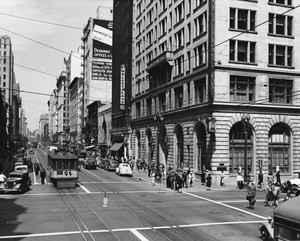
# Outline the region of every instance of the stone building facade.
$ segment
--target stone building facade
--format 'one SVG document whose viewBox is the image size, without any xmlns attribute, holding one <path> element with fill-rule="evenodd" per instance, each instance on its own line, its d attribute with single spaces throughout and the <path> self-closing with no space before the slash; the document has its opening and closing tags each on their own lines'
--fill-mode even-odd
<svg viewBox="0 0 300 241">
<path fill-rule="evenodd" d="M 172 165 L 179 171 L 186 167 L 194 171 L 196 178 L 200 178 L 201 171 L 208 169 L 212 175 L 214 182 L 218 182 L 221 171 L 225 172 L 228 182 L 234 182 L 238 172 L 256 177 L 260 170 L 266 176 L 279 170 L 284 179 L 291 177 L 296 169 L 300 169 L 299 154 L 299 133 L 300 123 L 299 118 L 300 62 L 296 55 L 299 45 L 299 31 L 296 27 L 299 22 L 299 8 L 295 7 L 294 2 L 286 0 L 252 1 L 169 1 L 165 0 L 155 1 L 134 0 L 133 59 L 132 64 L 133 72 L 132 95 L 131 148 L 134 159 L 142 158 L 149 162 L 162 163 L 166 166 Z"/>
</svg>

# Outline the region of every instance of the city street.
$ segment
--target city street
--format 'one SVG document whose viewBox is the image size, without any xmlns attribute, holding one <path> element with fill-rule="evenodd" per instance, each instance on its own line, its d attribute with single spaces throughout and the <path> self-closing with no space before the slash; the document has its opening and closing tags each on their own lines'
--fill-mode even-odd
<svg viewBox="0 0 300 241">
<path fill-rule="evenodd" d="M 184 189 L 182 193 L 178 193 L 161 185 L 152 186 L 147 173 L 135 171 L 133 177 L 118 176 L 113 172 L 109 172 L 99 168 L 95 170 L 88 170 L 82 169 L 79 173 L 79 186 L 75 189 L 69 189 L 58 190 L 47 180 L 47 184 L 41 185 L 39 178 L 32 173 L 33 186 L 31 190 L 23 194 L 17 195 L 6 194 L 0 196 L 0 227 L 0 239 L 15 240 L 241 240 L 260 240 L 258 228 L 270 214 L 273 208 L 264 206 L 264 191 L 258 191 L 257 200 L 254 210 L 247 209 L 248 204 L 245 198 L 246 192 L 237 190 L 233 187 L 212 187 L 212 191 L 208 191 L 198 182 L 191 188 Z M 35 155 L 31 154 L 33 162 L 39 162 L 46 166 L 46 155 L 44 151 L 36 148 Z"/>
</svg>

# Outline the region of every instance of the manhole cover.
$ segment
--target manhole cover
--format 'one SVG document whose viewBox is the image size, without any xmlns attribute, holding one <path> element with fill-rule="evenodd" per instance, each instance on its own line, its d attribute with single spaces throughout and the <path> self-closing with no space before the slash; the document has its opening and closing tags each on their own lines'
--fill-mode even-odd
<svg viewBox="0 0 300 241">
<path fill-rule="evenodd" d="M 8 221 L 5 223 L 9 224 L 14 225 L 22 223 L 21 221 Z"/>
<path fill-rule="evenodd" d="M 142 194 L 138 196 L 144 197 L 148 195 Z"/>
</svg>

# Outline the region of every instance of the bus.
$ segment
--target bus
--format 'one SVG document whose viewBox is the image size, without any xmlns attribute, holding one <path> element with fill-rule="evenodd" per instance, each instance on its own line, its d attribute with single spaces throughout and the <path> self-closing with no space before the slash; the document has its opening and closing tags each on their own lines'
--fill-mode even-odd
<svg viewBox="0 0 300 241">
<path fill-rule="evenodd" d="M 59 189 L 62 188 L 76 188 L 76 182 L 78 178 L 78 157 L 70 153 L 66 153 L 57 151 L 58 150 L 54 150 L 49 152 L 48 156 L 48 160 L 49 174 L 51 182 L 55 185 L 55 187 Z"/>
</svg>

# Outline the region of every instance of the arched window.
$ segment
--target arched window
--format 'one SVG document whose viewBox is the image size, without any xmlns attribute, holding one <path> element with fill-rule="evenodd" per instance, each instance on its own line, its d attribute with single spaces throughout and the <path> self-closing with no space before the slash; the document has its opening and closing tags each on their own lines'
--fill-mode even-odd
<svg viewBox="0 0 300 241">
<path fill-rule="evenodd" d="M 253 150 L 253 135 L 250 124 L 248 123 L 243 124 L 243 122 L 239 122 L 235 124 L 234 124 L 230 131 L 229 136 L 229 172 L 230 173 L 234 174 L 238 172 L 243 172 L 245 164 L 245 151 L 247 148 L 246 165 L 247 171 L 251 173 L 253 172 L 253 160 L 252 156 Z"/>
<path fill-rule="evenodd" d="M 269 153 L 268 170 L 270 174 L 272 172 L 276 172 L 279 168 L 280 172 L 290 172 L 290 133 L 288 127 L 283 123 L 276 123 L 270 130 L 269 134 L 268 147 Z"/>
<path fill-rule="evenodd" d="M 179 125 L 178 125 L 175 130 L 176 140 L 177 146 L 175 155 L 176 161 L 176 163 L 177 167 L 182 168 L 183 168 L 183 136 L 183 131 L 181 126 Z"/>
</svg>

